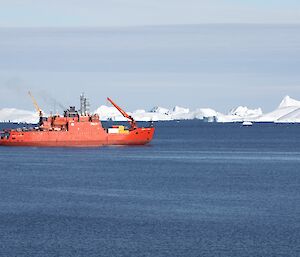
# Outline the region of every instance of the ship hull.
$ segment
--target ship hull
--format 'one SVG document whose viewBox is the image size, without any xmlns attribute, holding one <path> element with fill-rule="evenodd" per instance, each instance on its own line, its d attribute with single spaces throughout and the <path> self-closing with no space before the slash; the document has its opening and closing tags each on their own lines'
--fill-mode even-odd
<svg viewBox="0 0 300 257">
<path fill-rule="evenodd" d="M 97 147 L 111 145 L 143 145 L 147 144 L 152 140 L 154 133 L 155 128 L 138 128 L 134 130 L 130 131 L 126 134 L 110 134 L 100 126 L 92 129 L 88 128 L 77 130 L 79 129 L 68 131 L 44 131 L 12 132 L 11 136 L 7 139 L 0 139 L 0 146 L 20 146 L 43 147 Z"/>
<path fill-rule="evenodd" d="M 80 114 L 73 105 L 64 112 L 64 116 L 56 115 L 43 118 L 42 111 L 38 108 L 40 119 L 37 127 L 28 129 L 24 128 L 19 128 L 15 130 L 11 129 L 10 130 L 0 131 L 0 146 L 21 146 L 44 147 L 98 147 L 108 145 L 141 145 L 148 144 L 152 139 L 155 131 L 154 127 L 143 128 L 138 127 L 135 120 L 130 116 L 110 99 L 108 99 L 124 117 L 128 120 L 130 126 L 129 130 L 127 127 L 119 125 L 114 125 L 108 129 L 103 127 L 98 114 L 88 114 L 87 109 L 87 100 L 82 94 Z M 38 107 L 35 101 L 34 102 L 37 107 Z"/>
</svg>

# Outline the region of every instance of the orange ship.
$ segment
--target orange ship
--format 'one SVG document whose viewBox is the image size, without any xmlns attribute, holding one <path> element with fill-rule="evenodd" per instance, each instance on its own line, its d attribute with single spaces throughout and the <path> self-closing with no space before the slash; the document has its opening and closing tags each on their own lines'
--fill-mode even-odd
<svg viewBox="0 0 300 257">
<path fill-rule="evenodd" d="M 40 116 L 40 120 L 38 126 L 33 129 L 12 129 L 1 132 L 0 146 L 26 146 L 49 147 L 96 147 L 108 145 L 143 145 L 149 143 L 152 139 L 154 134 L 155 128 L 151 126 L 146 128 L 142 127 L 138 127 L 136 121 L 109 98 L 107 98 L 124 117 L 129 121 L 130 127 L 128 128 L 121 126 L 113 126 L 107 129 L 102 126 L 99 115 L 96 114 L 90 115 L 87 110 L 87 100 L 82 94 L 81 99 L 81 108 L 79 112 L 74 107 L 70 107 L 67 111 L 65 111 L 63 116 L 58 115 L 46 117 L 43 117 L 43 113 L 32 96 L 29 91 L 29 93 L 32 98 L 36 108 L 39 112 Z"/>
</svg>

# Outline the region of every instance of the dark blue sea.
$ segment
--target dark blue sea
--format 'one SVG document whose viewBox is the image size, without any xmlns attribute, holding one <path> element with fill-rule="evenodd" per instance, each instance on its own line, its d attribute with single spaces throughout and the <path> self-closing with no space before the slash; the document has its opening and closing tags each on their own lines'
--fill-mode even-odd
<svg viewBox="0 0 300 257">
<path fill-rule="evenodd" d="M 246 256 L 277 257 L 300 256 L 300 125 L 255 124 L 251 127 L 243 127 L 239 124 L 204 123 L 199 121 L 157 123 L 155 139 L 149 146 L 128 147 L 76 148 L 12 148 L 0 147 L 0 256 L 40 256 L 44 257 L 57 256 L 73 256 L 183 257 L 210 256 L 241 257 Z"/>
</svg>

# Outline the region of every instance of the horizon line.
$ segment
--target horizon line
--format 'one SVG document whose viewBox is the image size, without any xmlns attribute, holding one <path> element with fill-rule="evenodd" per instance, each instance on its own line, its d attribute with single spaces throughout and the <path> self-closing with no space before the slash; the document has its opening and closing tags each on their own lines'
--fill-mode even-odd
<svg viewBox="0 0 300 257">
<path fill-rule="evenodd" d="M 121 25 L 115 26 L 117 25 L 109 26 L 103 26 L 99 25 L 95 26 L 89 26 L 85 25 L 81 26 L 6 26 L 0 25 L 0 29 L 63 29 L 115 29 L 122 28 L 120 29 L 127 28 L 145 28 L 168 27 L 178 27 L 201 26 L 232 26 L 236 25 L 249 26 L 300 26 L 300 22 L 282 22 L 284 23 L 272 22 L 221 22 L 223 23 L 217 22 L 211 22 L 207 23 L 190 23 L 168 24 L 154 24 L 132 25 Z"/>
</svg>

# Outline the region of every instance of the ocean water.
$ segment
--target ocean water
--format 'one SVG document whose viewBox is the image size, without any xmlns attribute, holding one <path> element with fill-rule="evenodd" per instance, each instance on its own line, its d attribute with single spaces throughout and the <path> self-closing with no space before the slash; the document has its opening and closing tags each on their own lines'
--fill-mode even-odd
<svg viewBox="0 0 300 257">
<path fill-rule="evenodd" d="M 162 257 L 227 256 L 233 257 L 250 256 L 300 256 L 300 125 L 256 124 L 251 127 L 243 127 L 239 124 L 225 124 L 203 123 L 199 121 L 170 122 L 156 124 L 157 130 L 153 141 L 149 146 L 131 147 L 108 147 L 88 149 L 52 148 L 12 148 L 0 147 L 0 256 L 110 256 L 114 257 L 123 256 L 133 257 L 148 256 Z"/>
</svg>

